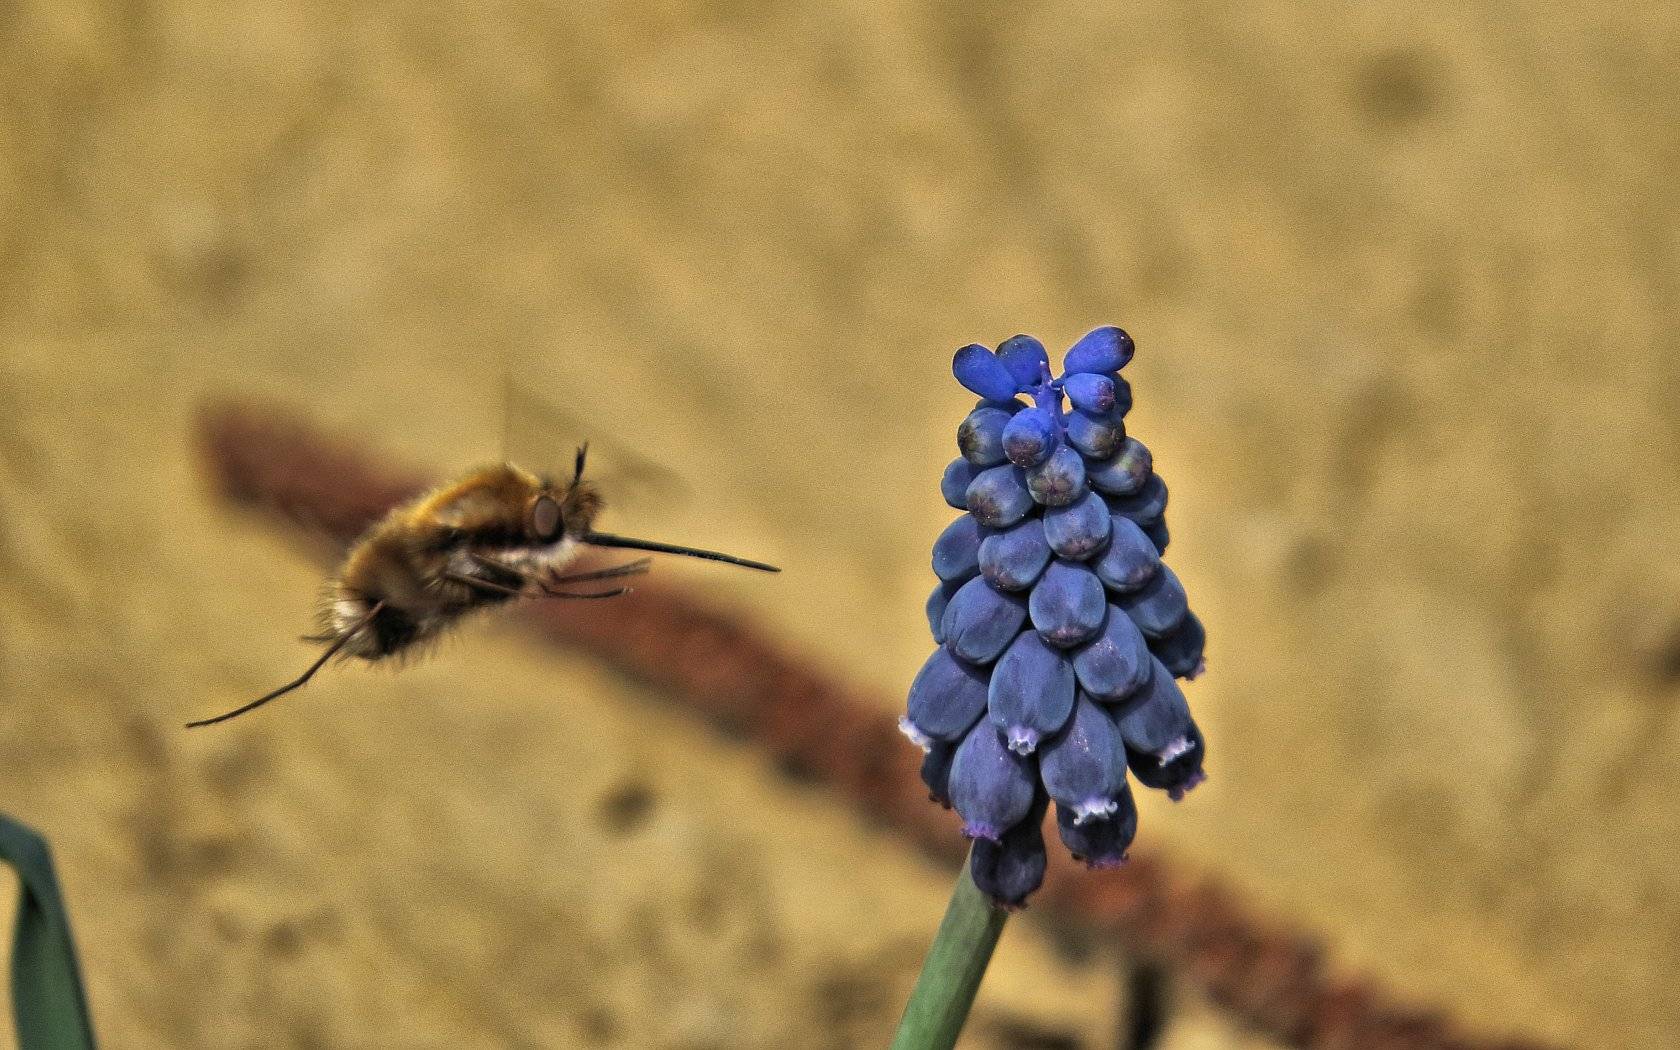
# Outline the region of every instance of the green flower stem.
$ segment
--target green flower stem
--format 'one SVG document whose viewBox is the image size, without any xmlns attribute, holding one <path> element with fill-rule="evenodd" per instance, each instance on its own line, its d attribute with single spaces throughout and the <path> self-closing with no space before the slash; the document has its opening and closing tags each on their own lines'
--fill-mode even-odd
<svg viewBox="0 0 1680 1050">
<path fill-rule="evenodd" d="M 969 862 L 965 859 L 944 917 L 925 958 L 922 971 L 908 1001 L 891 1048 L 895 1050 L 951 1050 L 960 1034 L 1007 918 L 1007 912 L 992 905 L 971 881 Z"/>
</svg>

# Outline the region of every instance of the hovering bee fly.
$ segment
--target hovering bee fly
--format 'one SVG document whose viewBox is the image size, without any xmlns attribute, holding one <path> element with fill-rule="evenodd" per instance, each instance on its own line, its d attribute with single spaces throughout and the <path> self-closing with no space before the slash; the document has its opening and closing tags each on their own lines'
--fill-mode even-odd
<svg viewBox="0 0 1680 1050">
<path fill-rule="evenodd" d="M 468 612 L 518 599 L 604 599 L 627 593 L 623 585 L 600 590 L 577 587 L 646 573 L 652 559 L 644 558 L 609 568 L 565 573 L 585 545 L 685 555 L 776 573 L 774 566 L 722 553 L 597 532 L 592 526 L 604 503 L 595 485 L 583 479 L 588 444 L 578 448 L 573 478 L 561 485 L 506 463 L 479 469 L 390 511 L 352 546 L 331 583 L 321 615 L 322 631 L 305 639 L 328 646 L 298 678 L 234 710 L 186 724 L 192 728 L 229 720 L 305 685 L 335 654 L 377 662 L 407 652 L 449 630 Z"/>
</svg>

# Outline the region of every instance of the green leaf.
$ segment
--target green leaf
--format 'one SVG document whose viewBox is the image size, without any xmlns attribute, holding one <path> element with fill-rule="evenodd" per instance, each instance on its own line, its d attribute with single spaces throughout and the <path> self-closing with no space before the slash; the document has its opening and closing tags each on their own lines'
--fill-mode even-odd
<svg viewBox="0 0 1680 1050">
<path fill-rule="evenodd" d="M 21 884 L 11 965 L 13 1010 L 20 1050 L 93 1050 L 95 1042 L 70 929 L 45 839 L 28 827 L 0 814 L 0 858 L 17 869 Z"/>
</svg>

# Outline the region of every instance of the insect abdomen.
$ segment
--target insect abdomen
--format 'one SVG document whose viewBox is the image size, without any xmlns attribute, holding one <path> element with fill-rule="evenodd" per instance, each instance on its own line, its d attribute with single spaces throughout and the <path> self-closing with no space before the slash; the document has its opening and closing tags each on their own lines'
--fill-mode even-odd
<svg viewBox="0 0 1680 1050">
<path fill-rule="evenodd" d="M 420 623 L 405 611 L 387 604 L 374 617 L 367 629 L 369 638 L 365 655 L 368 659 L 377 659 L 397 653 L 419 639 L 422 633 Z"/>
</svg>

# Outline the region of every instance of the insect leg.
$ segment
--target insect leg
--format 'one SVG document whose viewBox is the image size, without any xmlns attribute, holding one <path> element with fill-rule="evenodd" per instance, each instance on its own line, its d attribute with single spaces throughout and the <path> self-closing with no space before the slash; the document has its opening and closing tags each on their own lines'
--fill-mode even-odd
<svg viewBox="0 0 1680 1050">
<path fill-rule="evenodd" d="M 554 590 L 554 585 L 637 575 L 647 572 L 651 565 L 651 559 L 645 558 L 618 566 L 572 574 L 560 575 L 551 572 L 539 577 L 532 577 L 491 557 L 477 553 L 470 553 L 471 559 L 482 567 L 535 583 L 544 594 L 556 597 L 611 597 L 627 592 L 623 588 L 607 592 L 584 594 Z M 479 586 L 503 594 L 522 594 L 522 591 L 479 578 L 447 573 L 447 578 L 472 586 Z"/>
<path fill-rule="evenodd" d="M 444 578 L 480 591 L 501 596 L 514 597 L 530 596 L 520 588 L 505 585 L 483 578 L 460 573 L 446 572 Z"/>
<path fill-rule="evenodd" d="M 526 573 L 516 568 L 489 556 L 474 552 L 469 552 L 468 555 L 472 561 L 481 567 L 517 579 L 526 580 Z"/>
<path fill-rule="evenodd" d="M 599 599 L 616 597 L 629 593 L 631 588 L 622 587 L 607 591 L 599 592 L 571 592 L 552 589 L 539 583 L 542 597 L 547 597 L 573 599 Z"/>
<path fill-rule="evenodd" d="M 629 592 L 629 588 L 624 587 L 602 592 L 573 592 L 554 589 L 546 581 L 532 580 L 538 589 L 535 593 L 462 574 L 446 573 L 445 579 L 505 597 L 589 599 L 616 597 Z"/>
<path fill-rule="evenodd" d="M 221 722 L 250 711 L 304 685 L 337 653 L 346 645 L 355 634 L 367 626 L 385 606 L 385 600 L 375 602 L 365 614 L 334 640 L 332 644 L 295 680 L 240 707 L 213 717 L 186 723 L 187 728 L 201 727 Z"/>
<path fill-rule="evenodd" d="M 563 584 L 643 574 L 650 570 L 652 558 L 644 558 L 630 563 L 598 570 L 562 575 L 550 574 L 545 577 L 546 582 L 553 584 Z"/>
</svg>

